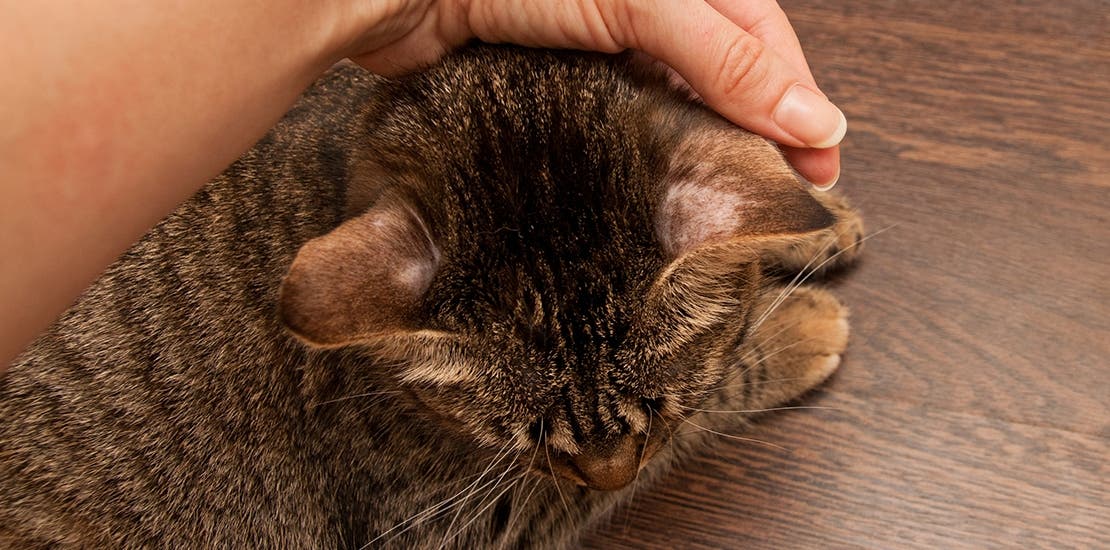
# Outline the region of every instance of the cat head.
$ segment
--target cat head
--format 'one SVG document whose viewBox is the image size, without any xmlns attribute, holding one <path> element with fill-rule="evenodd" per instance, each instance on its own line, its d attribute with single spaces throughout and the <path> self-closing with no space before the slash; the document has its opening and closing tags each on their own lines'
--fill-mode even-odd
<svg viewBox="0 0 1110 550">
<path fill-rule="evenodd" d="M 613 489 L 627 484 L 662 443 L 668 426 L 680 421 L 731 370 L 726 357 L 743 340 L 762 281 L 760 252 L 767 242 L 829 227 L 834 219 L 799 183 L 774 146 L 671 92 L 664 76 L 630 65 L 626 59 L 583 54 L 526 52 L 507 48 L 478 48 L 453 56 L 431 71 L 389 84 L 366 116 L 370 131 L 359 186 L 351 187 L 352 216 L 336 229 L 303 245 L 282 284 L 281 316 L 288 329 L 311 347 L 357 347 L 376 357 L 366 369 L 383 369 L 400 388 L 479 446 L 516 449 L 522 456 L 544 456 L 537 466 L 597 489 Z"/>
</svg>

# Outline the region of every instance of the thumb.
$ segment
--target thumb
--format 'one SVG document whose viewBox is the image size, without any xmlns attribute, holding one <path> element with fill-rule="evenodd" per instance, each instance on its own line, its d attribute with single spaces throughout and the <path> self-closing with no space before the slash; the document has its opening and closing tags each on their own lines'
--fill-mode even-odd
<svg viewBox="0 0 1110 550">
<path fill-rule="evenodd" d="M 626 46 L 641 50 L 671 66 L 699 93 L 705 102 L 732 122 L 787 146 L 817 148 L 829 148 L 838 144 L 846 132 L 847 122 L 841 111 L 829 101 L 793 66 L 758 39 L 745 31 L 701 0 L 674 0 L 649 3 L 655 9 L 639 9 L 629 5 L 629 17 L 623 22 L 630 27 L 624 34 Z"/>
</svg>

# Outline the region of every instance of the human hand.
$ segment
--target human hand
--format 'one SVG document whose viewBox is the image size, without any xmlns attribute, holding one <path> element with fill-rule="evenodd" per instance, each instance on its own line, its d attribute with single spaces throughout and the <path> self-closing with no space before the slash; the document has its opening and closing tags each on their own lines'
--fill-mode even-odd
<svg viewBox="0 0 1110 550">
<path fill-rule="evenodd" d="M 846 130 L 846 118 L 817 88 L 796 36 L 783 11 L 774 0 L 577 0 L 555 1 L 514 0 L 361 0 L 356 16 L 347 20 L 353 24 L 347 55 L 369 69 L 382 74 L 396 74 L 418 69 L 472 38 L 525 45 L 616 52 L 633 48 L 664 62 L 682 76 L 710 107 L 735 123 L 780 143 L 788 160 L 802 176 L 821 188 L 831 187 L 839 176 L 839 143 Z"/>
</svg>

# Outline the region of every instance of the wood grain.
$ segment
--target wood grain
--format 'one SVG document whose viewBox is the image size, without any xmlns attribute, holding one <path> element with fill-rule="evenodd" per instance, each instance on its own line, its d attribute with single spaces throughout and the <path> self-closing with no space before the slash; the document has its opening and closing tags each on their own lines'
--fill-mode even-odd
<svg viewBox="0 0 1110 550">
<path fill-rule="evenodd" d="M 655 489 L 638 491 L 635 501 L 583 541 L 585 548 L 879 548 L 1110 547 L 1110 174 L 1110 4 L 1102 0 L 999 2 L 790 1 L 781 2 L 794 22 L 823 89 L 844 109 L 850 121 L 841 187 L 864 211 L 872 230 L 887 229 L 872 239 L 860 268 L 835 284 L 837 292 L 853 310 L 853 341 L 838 376 L 805 403 L 834 408 L 767 415 L 751 436 L 786 448 L 790 451 L 726 440 Z"/>
</svg>

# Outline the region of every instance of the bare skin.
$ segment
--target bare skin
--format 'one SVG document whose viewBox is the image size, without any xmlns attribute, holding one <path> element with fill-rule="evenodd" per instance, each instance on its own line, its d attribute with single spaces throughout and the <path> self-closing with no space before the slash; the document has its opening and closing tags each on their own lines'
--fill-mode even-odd
<svg viewBox="0 0 1110 550">
<path fill-rule="evenodd" d="M 843 116 L 818 90 L 790 24 L 774 0 L 551 0 L 328 0 L 323 2 L 212 0 L 171 3 L 128 0 L 108 0 L 96 3 L 0 0 L 0 60 L 7 76 L 0 93 L 0 251 L 0 371 L 110 263 L 154 224 L 245 151 L 273 125 L 312 81 L 335 62 L 348 56 L 376 73 L 397 74 L 420 68 L 468 39 L 604 51 L 639 50 L 671 66 L 712 107 L 732 121 L 782 144 L 791 163 L 809 181 L 829 186 L 839 177 L 839 142 L 846 128 Z"/>
</svg>

